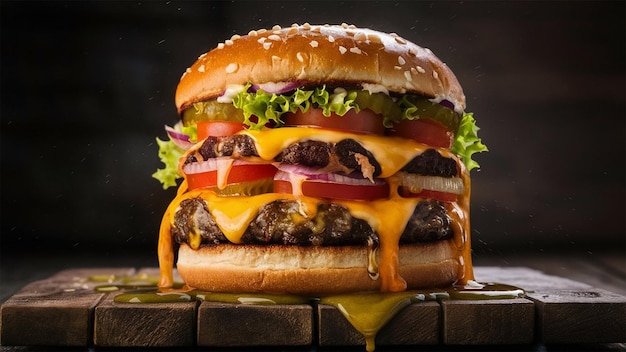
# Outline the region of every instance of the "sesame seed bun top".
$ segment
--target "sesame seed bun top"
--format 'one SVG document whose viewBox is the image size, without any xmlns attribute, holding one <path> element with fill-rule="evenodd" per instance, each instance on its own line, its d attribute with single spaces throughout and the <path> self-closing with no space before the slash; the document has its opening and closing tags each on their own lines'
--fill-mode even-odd
<svg viewBox="0 0 626 352">
<path fill-rule="evenodd" d="M 461 113 L 465 108 L 465 97 L 458 81 L 452 71 L 427 48 L 423 48 L 398 36 L 344 24 L 340 25 L 294 25 L 288 28 L 276 26 L 268 30 L 263 29 L 249 32 L 246 36 L 235 35 L 209 52 L 202 54 L 194 64 L 183 73 L 176 92 L 175 103 L 180 114 L 193 103 L 215 98 L 222 94 L 229 85 L 260 84 L 271 82 L 301 82 L 307 85 L 330 84 L 339 82 L 394 93 L 416 93 L 439 101 L 447 100 L 453 104 L 456 111 Z"/>
</svg>

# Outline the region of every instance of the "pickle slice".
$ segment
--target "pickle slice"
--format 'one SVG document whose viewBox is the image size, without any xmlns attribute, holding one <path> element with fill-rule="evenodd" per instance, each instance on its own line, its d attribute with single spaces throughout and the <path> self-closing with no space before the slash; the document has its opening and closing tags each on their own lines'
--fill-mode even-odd
<svg viewBox="0 0 626 352">
<path fill-rule="evenodd" d="M 251 196 L 266 193 L 272 192 L 273 188 L 273 178 L 268 178 L 255 181 L 251 181 L 232 184 L 227 185 L 224 189 L 219 189 L 216 187 L 212 189 L 215 193 L 221 196 Z"/>
<path fill-rule="evenodd" d="M 194 103 L 191 107 L 185 110 L 182 115 L 182 119 L 184 126 L 191 126 L 197 124 L 198 121 L 225 121 L 244 122 L 244 116 L 242 111 L 230 103 L 220 103 L 215 100 Z"/>
<path fill-rule="evenodd" d="M 411 120 L 419 118 L 429 118 L 440 122 L 456 135 L 457 132 L 460 125 L 461 116 L 454 111 L 446 107 L 436 103 L 434 103 L 424 97 L 413 95 L 405 95 L 399 102 L 402 109 L 404 111 L 403 118 Z"/>
</svg>

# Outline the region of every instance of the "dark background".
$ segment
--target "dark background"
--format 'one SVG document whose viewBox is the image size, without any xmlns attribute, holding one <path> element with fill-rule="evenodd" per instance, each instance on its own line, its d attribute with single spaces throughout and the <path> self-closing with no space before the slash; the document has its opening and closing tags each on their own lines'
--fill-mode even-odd
<svg viewBox="0 0 626 352">
<path fill-rule="evenodd" d="M 160 166 L 154 137 L 165 137 L 163 125 L 177 122 L 173 98 L 180 75 L 203 53 L 234 34 L 245 34 L 252 29 L 297 23 L 347 23 L 398 34 L 432 50 L 453 69 L 464 88 L 469 112 L 474 112 L 481 130 L 480 135 L 491 150 L 476 157 L 482 170 L 473 172 L 472 233 L 475 256 L 506 256 L 524 253 L 539 256 L 589 256 L 608 249 L 624 253 L 626 247 L 625 140 L 625 2 L 294 2 L 149 2 L 1 2 L 1 41 L 1 278 L 5 283 L 19 275 L 21 266 L 46 266 L 46 257 L 62 258 L 63 265 L 157 265 L 156 245 L 161 215 L 176 191 L 163 189 L 150 175 Z"/>
</svg>

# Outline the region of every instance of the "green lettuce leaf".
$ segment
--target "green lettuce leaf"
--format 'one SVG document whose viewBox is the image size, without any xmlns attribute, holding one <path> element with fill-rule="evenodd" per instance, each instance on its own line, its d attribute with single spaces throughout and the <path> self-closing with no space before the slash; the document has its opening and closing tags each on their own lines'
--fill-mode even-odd
<svg viewBox="0 0 626 352">
<path fill-rule="evenodd" d="M 178 172 L 178 166 L 179 160 L 185 151 L 169 139 L 165 141 L 160 139 L 157 136 L 156 141 L 159 147 L 159 151 L 158 154 L 161 161 L 166 166 L 163 168 L 158 170 L 151 176 L 162 183 L 164 189 L 171 187 L 177 186 L 176 180 L 183 177 Z"/>
<path fill-rule="evenodd" d="M 289 112 L 294 113 L 299 110 L 306 113 L 311 106 L 322 109 L 325 116 L 329 116 L 333 113 L 342 116 L 351 109 L 360 109 L 355 102 L 357 95 L 356 91 L 351 91 L 339 90 L 335 93 L 329 92 L 325 86 L 319 87 L 312 90 L 307 90 L 299 88 L 290 94 L 273 94 L 260 90 L 253 92 L 248 92 L 249 84 L 244 89 L 233 98 L 233 105 L 243 111 L 244 117 L 244 123 L 254 130 L 259 130 L 264 127 L 267 123 L 273 122 L 276 127 L 282 126 L 285 122 L 280 119 L 283 114 Z M 251 119 L 254 115 L 255 119 Z"/>
<path fill-rule="evenodd" d="M 480 166 L 476 161 L 472 160 L 472 155 L 475 153 L 488 151 L 488 148 L 482 142 L 477 133 L 479 129 L 474 118 L 472 113 L 464 113 L 452 147 L 452 151 L 461 157 L 468 170 L 468 171 Z"/>
<path fill-rule="evenodd" d="M 198 126 L 195 125 L 191 126 L 181 126 L 180 128 L 181 132 L 189 136 L 189 141 L 193 143 L 197 142 L 197 127 Z"/>
</svg>

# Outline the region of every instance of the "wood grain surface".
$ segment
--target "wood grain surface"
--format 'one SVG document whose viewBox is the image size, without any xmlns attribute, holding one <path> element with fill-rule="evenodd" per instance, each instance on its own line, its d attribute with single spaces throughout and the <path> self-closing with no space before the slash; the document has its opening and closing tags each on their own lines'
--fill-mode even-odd
<svg viewBox="0 0 626 352">
<path fill-rule="evenodd" d="M 113 347 L 180 347 L 327 346 L 362 346 L 365 342 L 363 337 L 333 306 L 315 303 L 291 305 L 253 305 L 209 302 L 145 303 L 117 303 L 114 296 L 127 291 L 101 292 L 95 291 L 96 283 L 85 279 L 94 275 L 115 275 L 119 276 L 156 273 L 155 267 L 137 270 L 130 268 L 69 269 L 28 285 L 5 301 L 0 310 L 0 341 L 3 346 L 80 346 Z M 476 276 L 482 281 L 504 283 L 525 288 L 526 296 L 522 298 L 474 300 L 445 299 L 411 304 L 394 317 L 377 335 L 376 344 L 381 346 L 444 345 L 531 345 L 539 343 L 626 343 L 626 297 L 579 282 L 523 267 L 475 267 Z"/>
</svg>

